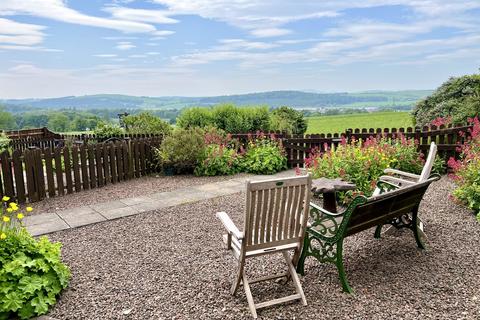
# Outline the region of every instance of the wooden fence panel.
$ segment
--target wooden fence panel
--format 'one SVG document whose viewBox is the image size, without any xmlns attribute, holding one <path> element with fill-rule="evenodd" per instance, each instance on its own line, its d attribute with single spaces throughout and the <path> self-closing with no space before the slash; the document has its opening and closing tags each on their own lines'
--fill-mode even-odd
<svg viewBox="0 0 480 320">
<path fill-rule="evenodd" d="M 13 198 L 15 197 L 13 176 L 11 164 L 9 158 L 9 151 L 5 151 L 0 154 L 0 157 L 2 173 L 4 189 L 4 194 L 9 197 Z"/>
<path fill-rule="evenodd" d="M 44 199 L 46 197 L 45 180 L 44 172 L 43 167 L 42 150 L 40 149 L 36 149 L 31 151 L 34 155 L 34 167 L 35 169 L 34 176 L 39 199 L 40 200 Z"/>
<path fill-rule="evenodd" d="M 124 172 L 123 157 L 123 146 L 121 142 L 118 142 L 114 145 L 116 145 L 116 153 L 117 165 L 118 179 L 119 183 L 121 181 L 127 180 L 125 178 Z"/>
<path fill-rule="evenodd" d="M 81 169 L 82 177 L 83 190 L 88 190 L 90 187 L 90 185 L 88 173 L 87 151 L 87 150 L 86 146 L 82 145 L 79 150 L 80 152 Z"/>
<path fill-rule="evenodd" d="M 104 183 L 103 167 L 102 162 L 102 153 L 103 151 L 102 144 L 96 144 L 95 147 L 96 168 L 97 172 L 97 181 L 98 187 L 103 187 Z"/>
<path fill-rule="evenodd" d="M 60 147 L 56 147 L 54 151 L 55 165 L 55 169 L 57 185 L 58 193 L 60 196 L 65 194 L 64 180 L 62 164 L 62 150 Z"/>
<path fill-rule="evenodd" d="M 52 164 L 53 157 L 49 148 L 45 149 L 44 150 L 45 172 L 47 177 L 48 193 L 49 197 L 54 197 L 56 194 L 54 178 L 54 170 Z"/>
<path fill-rule="evenodd" d="M 72 149 L 72 161 L 73 171 L 74 181 L 75 191 L 78 192 L 82 190 L 81 187 L 82 183 L 80 173 L 79 154 L 79 150 L 77 146 L 73 146 Z"/>
<path fill-rule="evenodd" d="M 118 182 L 117 172 L 117 168 L 116 149 L 116 145 L 113 143 L 108 143 L 109 147 L 110 161 L 110 170 L 112 179 L 112 183 L 114 183 L 114 184 Z"/>
<path fill-rule="evenodd" d="M 25 184 L 23 164 L 23 158 L 21 150 L 14 150 L 12 154 L 13 168 L 14 172 L 15 186 L 16 198 L 19 203 L 26 203 L 26 195 Z"/>
<path fill-rule="evenodd" d="M 95 170 L 94 151 L 94 147 L 91 145 L 89 145 L 87 151 L 88 149 L 88 166 L 89 170 L 90 186 L 91 189 L 96 188 L 97 184 L 97 182 Z"/>
<path fill-rule="evenodd" d="M 73 187 L 72 172 L 71 161 L 70 150 L 67 148 L 63 148 L 64 169 L 66 185 L 67 193 L 69 194 L 73 193 Z"/>
<path fill-rule="evenodd" d="M 102 155 L 103 163 L 102 161 L 103 166 L 104 176 L 104 184 L 106 185 L 111 183 L 110 169 L 110 165 L 109 152 L 107 143 L 103 143 L 102 146 Z"/>
</svg>

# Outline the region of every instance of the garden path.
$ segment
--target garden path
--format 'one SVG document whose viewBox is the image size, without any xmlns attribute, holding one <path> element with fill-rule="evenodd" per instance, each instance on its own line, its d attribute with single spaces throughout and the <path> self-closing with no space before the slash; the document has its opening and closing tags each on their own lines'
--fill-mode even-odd
<svg viewBox="0 0 480 320">
<path fill-rule="evenodd" d="M 214 198 L 234 194 L 243 191 L 246 180 L 256 181 L 281 177 L 294 176 L 295 170 L 286 170 L 273 175 L 260 175 L 245 177 L 238 177 L 223 181 L 215 182 L 199 185 L 179 188 L 171 191 L 154 193 L 139 197 L 127 198 L 61 210 L 55 210 L 26 217 L 25 224 L 28 230 L 32 235 L 36 236 L 106 221 L 139 214 L 145 212 Z"/>
</svg>

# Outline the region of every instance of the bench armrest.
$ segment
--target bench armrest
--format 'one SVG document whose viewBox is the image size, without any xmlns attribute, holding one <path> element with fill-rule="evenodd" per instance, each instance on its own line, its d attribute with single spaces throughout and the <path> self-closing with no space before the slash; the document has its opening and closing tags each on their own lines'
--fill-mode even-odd
<svg viewBox="0 0 480 320">
<path fill-rule="evenodd" d="M 216 215 L 217 217 L 222 223 L 226 229 L 228 233 L 232 235 L 239 240 L 243 239 L 243 233 L 239 231 L 239 230 L 231 219 L 226 212 L 217 212 Z"/>
<path fill-rule="evenodd" d="M 390 173 L 396 175 L 397 175 L 419 180 L 418 179 L 420 178 L 420 175 L 415 174 L 398 170 L 396 169 L 394 169 L 388 168 L 384 170 L 384 173 Z"/>
<path fill-rule="evenodd" d="M 392 176 L 382 176 L 379 178 L 379 182 L 389 183 L 391 185 L 396 185 L 397 189 L 399 186 L 398 184 L 401 184 L 405 186 L 409 186 L 414 184 L 416 183 L 415 181 L 407 180 L 400 178 L 399 178 Z"/>
<path fill-rule="evenodd" d="M 345 211 L 341 212 L 333 213 L 319 206 L 314 203 L 311 202 L 309 205 L 310 205 L 310 207 L 321 212 L 322 213 L 329 216 L 342 216 L 344 212 Z"/>
</svg>

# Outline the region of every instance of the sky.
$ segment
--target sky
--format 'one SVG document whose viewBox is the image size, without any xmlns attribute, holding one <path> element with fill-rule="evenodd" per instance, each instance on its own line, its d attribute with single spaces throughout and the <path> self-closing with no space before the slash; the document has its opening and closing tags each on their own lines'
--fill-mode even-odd
<svg viewBox="0 0 480 320">
<path fill-rule="evenodd" d="M 312 1 L 262 0 L 107 0 L 0 0 L 0 98 L 37 98 L 107 93 L 153 96 L 205 96 L 281 90 L 314 90 L 323 92 L 382 90 L 433 89 L 452 76 L 476 73 L 480 66 L 480 0 L 324 0 Z"/>
</svg>

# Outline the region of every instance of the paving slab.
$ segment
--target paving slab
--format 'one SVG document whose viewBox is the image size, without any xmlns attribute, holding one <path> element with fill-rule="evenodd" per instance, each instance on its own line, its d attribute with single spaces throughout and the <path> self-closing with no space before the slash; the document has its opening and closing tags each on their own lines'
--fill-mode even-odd
<svg viewBox="0 0 480 320">
<path fill-rule="evenodd" d="M 56 213 L 71 227 L 77 227 L 95 223 L 104 221 L 108 220 L 92 208 L 88 206 L 83 206 L 85 207 L 80 207 L 71 209 L 63 210 Z"/>
<path fill-rule="evenodd" d="M 45 214 L 45 220 L 41 221 L 40 216 L 44 216 L 41 214 L 35 216 L 39 217 L 34 224 L 26 225 L 28 231 L 34 236 L 50 233 L 62 230 L 68 229 L 71 227 L 61 218 L 55 214 L 56 218 L 52 218 L 51 214 Z"/>
<path fill-rule="evenodd" d="M 26 226 L 31 226 L 48 223 L 51 222 L 55 221 L 60 218 L 59 217 L 56 213 L 53 212 L 49 213 L 45 213 L 33 215 L 27 215 L 24 219 L 23 221 Z"/>
<path fill-rule="evenodd" d="M 131 206 L 145 203 L 154 201 L 153 200 L 153 199 L 149 197 L 133 197 L 135 198 L 130 198 L 120 199 L 121 202 L 129 206 Z"/>
<path fill-rule="evenodd" d="M 134 215 L 140 213 L 135 207 L 131 206 L 127 206 L 125 207 L 118 208 L 102 211 L 101 213 L 106 219 L 111 220 L 123 217 Z"/>
<path fill-rule="evenodd" d="M 114 200 L 116 201 L 111 201 L 92 205 L 88 206 L 90 207 L 95 211 L 101 213 L 103 216 L 104 212 L 110 211 L 114 209 L 118 209 L 128 207 L 128 205 L 124 203 L 120 200 Z"/>
</svg>

